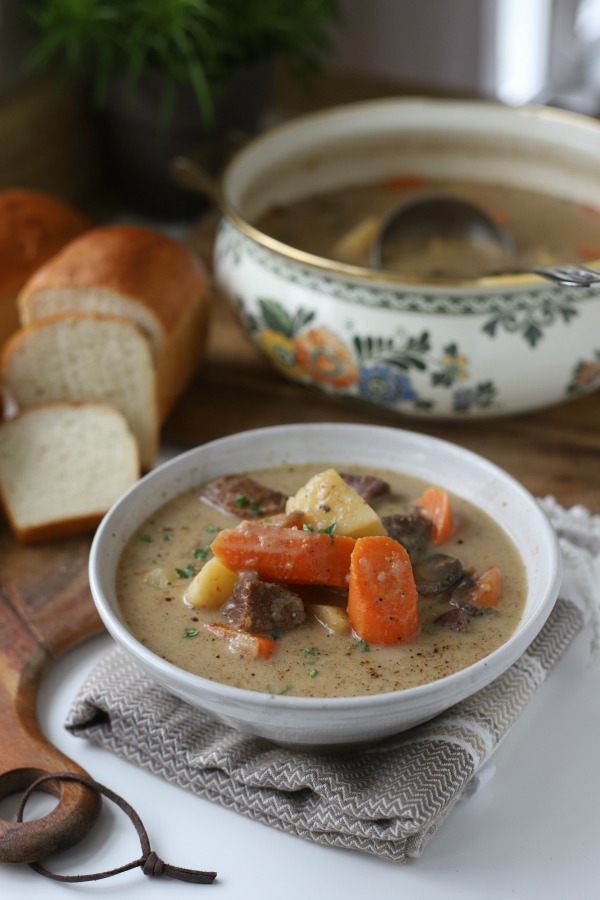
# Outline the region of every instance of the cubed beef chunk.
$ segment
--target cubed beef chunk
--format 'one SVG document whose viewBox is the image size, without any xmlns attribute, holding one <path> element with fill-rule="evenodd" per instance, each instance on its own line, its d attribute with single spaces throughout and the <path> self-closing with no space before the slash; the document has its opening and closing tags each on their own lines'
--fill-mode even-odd
<svg viewBox="0 0 600 900">
<path fill-rule="evenodd" d="M 404 546 L 413 565 L 427 553 L 431 546 L 432 534 L 432 521 L 419 513 L 414 514 L 396 514 L 384 517 L 382 521 L 389 535 Z"/>
<path fill-rule="evenodd" d="M 278 514 L 284 511 L 287 498 L 284 494 L 263 485 L 251 478 L 244 475 L 228 474 L 219 477 L 207 483 L 203 488 L 199 498 L 218 509 L 245 519 L 261 518 L 272 515 Z"/>
<path fill-rule="evenodd" d="M 263 581 L 253 572 L 241 572 L 238 578 L 231 596 L 222 609 L 223 614 L 229 623 L 240 630 L 252 633 L 269 633 L 291 629 L 303 623 L 305 619 L 305 611 L 303 602 L 299 595 L 292 590 L 282 585 Z"/>
<path fill-rule="evenodd" d="M 457 632 L 465 632 L 469 630 L 469 617 L 465 610 L 460 608 L 452 608 L 439 616 L 434 620 L 436 624 L 442 627 L 448 628 Z"/>
<path fill-rule="evenodd" d="M 339 476 L 369 504 L 375 498 L 390 492 L 390 484 L 377 476 L 367 474 L 366 475 L 343 472 Z"/>
</svg>

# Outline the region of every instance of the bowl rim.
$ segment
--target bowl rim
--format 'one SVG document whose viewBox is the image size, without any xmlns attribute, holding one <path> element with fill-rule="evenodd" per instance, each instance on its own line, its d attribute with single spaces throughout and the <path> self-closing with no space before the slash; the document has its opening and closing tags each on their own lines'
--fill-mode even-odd
<svg viewBox="0 0 600 900">
<path fill-rule="evenodd" d="M 232 154 L 218 180 L 217 192 L 222 213 L 240 232 L 255 243 L 294 263 L 322 270 L 328 274 L 382 285 L 412 288 L 419 286 L 432 290 L 457 289 L 472 290 L 526 287 L 530 289 L 538 287 L 548 289 L 548 283 L 543 277 L 530 273 L 489 275 L 476 278 L 428 278 L 344 263 L 298 249 L 266 234 L 246 219 L 227 199 L 225 185 L 235 168 L 249 151 L 254 151 L 272 140 L 316 122 L 355 115 L 362 111 L 380 108 L 436 105 L 485 109 L 495 111 L 502 115 L 553 121 L 568 126 L 573 126 L 590 131 L 600 137 L 600 121 L 577 111 L 531 103 L 513 107 L 494 99 L 440 97 L 416 94 L 371 99 L 336 105 L 297 116 L 292 119 L 272 126 Z M 599 259 L 586 262 L 590 267 L 600 267 Z"/>
<path fill-rule="evenodd" d="M 510 667 L 523 653 L 545 624 L 557 600 L 562 574 L 562 565 L 558 537 L 549 519 L 531 493 L 509 473 L 479 454 L 440 438 L 389 426 L 320 422 L 260 427 L 217 438 L 176 455 L 149 472 L 116 501 L 101 522 L 93 538 L 89 556 L 89 582 L 95 605 L 102 621 L 113 638 L 146 670 L 173 692 L 208 691 L 214 699 L 234 700 L 248 708 L 272 705 L 276 711 L 325 713 L 339 710 L 359 712 L 366 705 L 384 708 L 397 705 L 399 696 L 409 708 L 420 706 L 421 696 L 433 702 L 455 684 L 467 683 L 477 678 L 477 691 Z M 108 545 L 117 538 L 120 518 L 133 498 L 147 491 L 149 485 L 171 483 L 179 470 L 186 471 L 195 460 L 208 452 L 218 454 L 225 448 L 249 440 L 276 439 L 278 435 L 305 436 L 326 430 L 335 432 L 339 438 L 348 431 L 373 434 L 380 432 L 392 433 L 400 440 L 458 455 L 464 461 L 502 480 L 516 496 L 526 503 L 529 511 L 535 518 L 541 545 L 546 551 L 549 564 L 542 602 L 524 625 L 520 623 L 507 642 L 471 665 L 441 678 L 418 686 L 380 693 L 340 697 L 305 697 L 287 694 L 275 694 L 227 685 L 189 672 L 161 658 L 135 638 L 120 618 L 104 591 L 102 557 Z M 168 495 L 159 491 L 161 497 L 141 518 L 135 517 L 135 522 L 121 542 L 116 558 L 143 519 L 186 488 L 182 487 Z M 494 665 L 500 656 L 506 657 L 497 673 Z M 479 674 L 487 669 L 492 674 L 480 681 Z"/>
</svg>

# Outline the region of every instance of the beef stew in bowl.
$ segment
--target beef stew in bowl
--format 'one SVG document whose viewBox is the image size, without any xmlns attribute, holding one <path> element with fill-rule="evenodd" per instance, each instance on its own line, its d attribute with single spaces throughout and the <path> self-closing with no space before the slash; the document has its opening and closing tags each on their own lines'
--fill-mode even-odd
<svg viewBox="0 0 600 900">
<path fill-rule="evenodd" d="M 90 585 L 99 614 L 118 644 L 157 683 L 203 712 L 237 729 L 283 744 L 301 747 L 336 747 L 372 741 L 400 732 L 432 717 L 489 683 L 515 662 L 542 627 L 556 599 L 560 577 L 558 543 L 552 527 L 536 501 L 513 478 L 483 458 L 447 442 L 395 428 L 324 423 L 281 426 L 248 431 L 207 443 L 180 455 L 149 473 L 112 508 L 95 534 L 90 557 Z M 374 540 L 380 550 L 391 535 L 377 534 L 377 522 L 389 515 L 420 515 L 429 507 L 421 489 L 432 485 L 448 493 L 455 522 L 454 538 L 435 546 L 414 532 L 398 531 L 407 554 L 423 552 L 423 568 L 417 559 L 411 576 L 421 595 L 419 615 L 426 621 L 428 603 L 443 604 L 438 614 L 456 617 L 454 604 L 426 592 L 439 581 L 459 578 L 458 565 L 477 581 L 488 569 L 502 569 L 503 587 L 497 615 L 473 617 L 466 606 L 467 633 L 437 624 L 436 635 L 423 634 L 425 642 L 474 641 L 485 619 L 510 622 L 508 637 L 480 658 L 447 675 L 440 669 L 426 683 L 376 692 L 338 696 L 303 696 L 285 688 L 303 683 L 314 686 L 325 680 L 328 666 L 326 648 L 337 644 L 309 607 L 322 605 L 348 614 L 350 583 L 345 597 L 347 565 L 330 566 L 332 585 L 304 584 L 300 589 L 304 619 L 275 635 L 246 617 L 255 613 L 247 607 L 227 611 L 221 598 L 210 611 L 194 606 L 193 594 L 183 601 L 194 580 L 213 562 L 200 559 L 209 545 L 216 557 L 224 535 L 234 547 L 254 539 L 256 528 L 313 536 L 323 555 L 339 541 L 343 552 L 357 544 L 366 549 Z M 200 632 L 210 648 L 205 674 L 188 671 L 168 647 L 145 646 L 149 635 L 139 636 L 122 601 L 122 572 L 133 544 L 140 568 L 139 581 L 149 576 L 160 584 L 161 568 L 175 568 L 174 585 L 153 588 L 151 603 L 170 611 L 175 645 L 192 658 L 198 657 Z M 331 460 L 343 475 L 390 473 L 391 504 L 386 511 L 384 495 L 365 502 L 362 536 L 343 535 L 345 518 L 335 509 L 337 527 L 332 530 L 328 510 L 310 511 L 308 482 Z M 258 519 L 221 512 L 197 497 L 216 480 L 231 475 L 250 477 L 293 501 L 284 513 L 272 512 Z M 422 636 L 412 633 L 389 644 L 358 635 L 364 627 L 353 620 L 349 648 L 368 675 L 363 682 L 379 681 L 367 671 L 374 661 L 396 654 L 409 658 Z M 192 524 L 183 540 L 184 552 L 175 560 L 168 555 L 179 526 L 190 527 L 188 508 L 179 521 L 171 516 L 179 498 L 187 496 L 208 518 L 208 531 Z M 259 657 L 239 662 L 241 640 L 231 653 L 231 636 L 227 629 L 253 633 L 277 645 L 263 667 Z M 244 670 L 255 687 L 240 686 L 212 678 L 210 654 Z M 293 679 L 276 671 L 288 640 L 302 651 Z M 252 516 L 254 503 L 247 489 L 231 483 L 227 501 Z M 507 557 L 499 550 L 476 537 L 477 529 L 492 522 L 500 530 Z M 253 572 L 266 581 L 283 581 L 262 570 L 258 559 L 244 557 L 240 565 L 244 572 Z M 398 566 L 395 558 L 378 569 L 385 574 Z M 297 592 L 298 571 L 284 588 Z M 317 629 L 305 640 L 300 637 L 304 628 Z M 159 511 L 167 507 L 170 522 L 160 519 Z M 336 603 L 322 596 L 338 591 Z M 153 641 L 162 627 L 150 626 Z M 234 569 L 230 556 L 224 568 Z M 282 515 L 288 524 L 274 523 Z"/>
<path fill-rule="evenodd" d="M 448 501 L 447 517 L 452 523 L 441 536 L 433 533 L 433 520 L 419 500 L 441 490 L 397 472 L 365 470 L 358 466 L 341 475 L 328 463 L 310 463 L 220 477 L 180 495 L 156 511 L 130 540 L 118 567 L 117 592 L 123 616 L 134 637 L 160 657 L 196 675 L 248 690 L 307 697 L 342 697 L 401 690 L 439 679 L 479 661 L 506 641 L 516 627 L 523 610 L 527 588 L 525 571 L 516 548 L 500 526 L 475 506 L 453 495 Z M 408 554 L 407 571 L 386 585 L 385 575 L 398 561 L 401 548 Z M 371 564 L 366 584 L 353 575 Z M 367 595 L 372 588 L 378 595 L 370 602 Z M 406 628 L 407 615 L 415 624 Z M 378 495 L 364 500 L 373 489 Z M 357 609 L 356 590 L 362 607 Z"/>
</svg>

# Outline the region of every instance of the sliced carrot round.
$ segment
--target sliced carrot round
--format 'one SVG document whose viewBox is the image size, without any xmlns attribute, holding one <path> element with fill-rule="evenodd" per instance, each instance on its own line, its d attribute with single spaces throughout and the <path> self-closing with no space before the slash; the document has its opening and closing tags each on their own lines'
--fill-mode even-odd
<svg viewBox="0 0 600 900">
<path fill-rule="evenodd" d="M 347 585 L 351 553 L 355 542 L 353 537 L 301 530 L 293 527 L 276 527 L 255 522 L 245 521 L 237 527 L 223 530 L 217 535 L 211 546 L 216 557 L 228 568 L 237 572 L 244 570 L 256 571 L 262 579 L 285 583 L 308 584 L 320 584 L 342 587 Z"/>
<path fill-rule="evenodd" d="M 362 639 L 370 643 L 395 644 L 411 639 L 420 631 L 420 621 L 417 592 L 410 560 L 404 546 L 387 536 L 369 536 L 357 539 L 351 556 L 348 604 L 348 614 L 354 631 Z"/>
<path fill-rule="evenodd" d="M 455 529 L 455 524 L 447 492 L 442 488 L 435 486 L 426 488 L 417 502 L 417 506 L 432 523 L 432 540 L 437 545 L 442 544 L 449 540 Z"/>
<path fill-rule="evenodd" d="M 500 601 L 502 597 L 503 579 L 500 569 L 496 567 L 491 567 L 480 575 L 477 579 L 475 585 L 470 589 L 466 595 L 466 599 L 475 606 L 486 607 L 496 606 Z"/>
<path fill-rule="evenodd" d="M 271 656 L 276 647 L 276 641 L 272 638 L 262 635 L 243 632 L 219 623 L 205 623 L 203 627 L 215 637 L 226 640 L 231 651 L 242 658 L 252 660 L 261 658 L 265 659 Z"/>
</svg>

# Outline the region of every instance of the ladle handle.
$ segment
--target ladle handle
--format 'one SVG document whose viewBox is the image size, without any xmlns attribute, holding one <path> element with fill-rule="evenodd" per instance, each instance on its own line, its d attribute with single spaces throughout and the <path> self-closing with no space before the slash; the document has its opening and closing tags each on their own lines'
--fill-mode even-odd
<svg viewBox="0 0 600 900">
<path fill-rule="evenodd" d="M 173 180 L 180 186 L 191 190 L 202 195 L 216 205 L 219 209 L 223 209 L 223 199 L 216 180 L 199 164 L 188 157 L 174 157 L 170 165 L 170 174 Z"/>
<path fill-rule="evenodd" d="M 181 187 L 186 188 L 200 194 L 213 203 L 223 212 L 225 204 L 220 187 L 221 176 L 231 157 L 251 140 L 252 135 L 242 130 L 230 129 L 211 138 L 207 137 L 193 154 L 175 157 L 170 163 L 169 170 L 171 178 Z"/>
<path fill-rule="evenodd" d="M 0 540 L 0 798 L 23 791 L 43 774 L 64 770 L 85 774 L 84 770 L 52 745 L 41 731 L 36 719 L 37 689 L 42 677 L 58 656 L 82 639 L 100 631 L 102 626 L 92 602 L 87 581 L 87 543 L 76 543 L 39 551 L 11 549 L 8 539 L 3 532 Z M 74 782 L 51 782 L 46 789 L 60 800 L 50 813 L 38 819 L 21 822 L 0 819 L 0 862 L 9 863 L 37 862 L 73 845 L 83 838 L 95 823 L 100 807 L 100 797 L 88 787 Z M 21 576 L 19 583 L 7 574 L 16 570 Z"/>
</svg>

